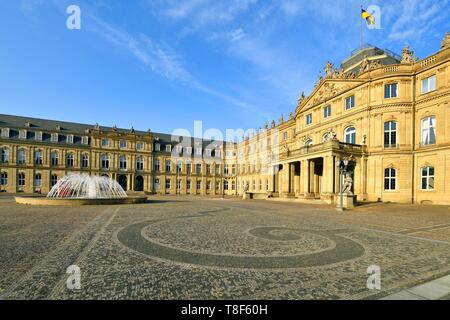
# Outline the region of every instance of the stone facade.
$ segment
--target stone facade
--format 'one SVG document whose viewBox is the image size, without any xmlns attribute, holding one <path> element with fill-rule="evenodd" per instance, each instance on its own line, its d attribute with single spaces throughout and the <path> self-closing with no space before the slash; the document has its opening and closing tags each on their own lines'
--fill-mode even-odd
<svg viewBox="0 0 450 320">
<path fill-rule="evenodd" d="M 188 144 L 165 134 L 77 124 L 10 116 L 0 116 L 2 158 L 0 159 L 1 183 L 0 189 L 9 192 L 48 192 L 56 178 L 74 172 L 105 175 L 118 180 L 125 190 L 164 194 L 241 195 L 247 192 L 257 197 L 316 199 L 336 204 L 341 186 L 337 162 L 347 158 L 354 164 L 351 173 L 351 192 L 360 201 L 386 201 L 408 203 L 450 204 L 446 196 L 450 191 L 450 39 L 448 32 L 440 50 L 431 56 L 419 61 L 408 47 L 404 49 L 401 57 L 378 61 L 373 57 L 346 60 L 354 62 L 351 67 L 336 69 L 329 62 L 325 69 L 325 76 L 320 78 L 310 96 L 301 95 L 295 112 L 247 136 L 237 143 L 203 141 L 187 138 Z M 52 154 L 58 154 L 58 162 L 52 161 Z"/>
</svg>

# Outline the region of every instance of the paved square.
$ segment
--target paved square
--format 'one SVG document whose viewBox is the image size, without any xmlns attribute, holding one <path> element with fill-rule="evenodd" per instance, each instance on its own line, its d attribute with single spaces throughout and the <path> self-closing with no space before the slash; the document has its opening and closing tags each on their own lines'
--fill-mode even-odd
<svg viewBox="0 0 450 320">
<path fill-rule="evenodd" d="M 341 213 L 328 206 L 295 203 L 187 197 L 150 197 L 150 203 L 126 206 L 58 207 L 36 207 L 15 205 L 11 197 L 3 196 L 0 201 L 0 299 L 7 299 L 245 299 L 365 299 L 380 298 L 423 283 L 450 273 L 450 211 L 448 207 L 431 207 L 387 204 L 363 206 L 354 211 Z M 66 289 L 66 267 L 77 264 L 81 270 L 81 289 L 74 291 Z M 366 286 L 368 266 L 376 265 L 381 268 L 382 290 L 369 290 Z"/>
</svg>

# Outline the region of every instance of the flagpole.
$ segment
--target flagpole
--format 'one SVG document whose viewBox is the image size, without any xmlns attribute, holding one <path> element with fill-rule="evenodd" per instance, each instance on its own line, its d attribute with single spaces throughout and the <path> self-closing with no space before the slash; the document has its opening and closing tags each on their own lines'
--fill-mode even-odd
<svg viewBox="0 0 450 320">
<path fill-rule="evenodd" d="M 361 15 L 363 8 L 362 4 L 360 7 L 361 9 L 359 16 L 360 16 L 360 49 L 362 49 L 363 45 L 363 23 L 362 19 L 363 20 Z"/>
</svg>

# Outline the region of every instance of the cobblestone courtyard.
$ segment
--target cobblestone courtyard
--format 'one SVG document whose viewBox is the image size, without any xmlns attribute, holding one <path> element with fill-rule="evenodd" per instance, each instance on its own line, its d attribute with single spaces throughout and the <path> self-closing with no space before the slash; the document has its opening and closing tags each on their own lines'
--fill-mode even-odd
<svg viewBox="0 0 450 320">
<path fill-rule="evenodd" d="M 149 203 L 131 206 L 55 207 L 17 206 L 11 197 L 3 196 L 0 200 L 0 299 L 279 299 L 373 299 L 382 297 L 450 273 L 450 211 L 448 207 L 414 206 L 387 204 L 366 205 L 350 212 L 341 213 L 328 206 L 295 203 L 185 197 L 151 197 Z M 66 289 L 66 267 L 77 264 L 81 270 L 81 289 L 74 291 Z M 380 265 L 382 286 L 381 290 L 369 290 L 366 286 L 368 266 Z"/>
</svg>

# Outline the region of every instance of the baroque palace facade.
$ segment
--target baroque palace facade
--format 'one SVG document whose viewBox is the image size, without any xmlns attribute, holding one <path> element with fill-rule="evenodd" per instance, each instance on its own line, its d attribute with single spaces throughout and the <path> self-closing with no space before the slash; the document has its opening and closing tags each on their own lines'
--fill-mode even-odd
<svg viewBox="0 0 450 320">
<path fill-rule="evenodd" d="M 438 52 L 420 61 L 407 46 L 399 57 L 390 51 L 367 45 L 355 52 L 336 69 L 330 62 L 325 66 L 325 76 L 320 78 L 310 96 L 301 95 L 296 109 L 285 121 L 281 116 L 278 123 L 265 124 L 263 128 L 245 136 L 237 143 L 203 140 L 142 131 L 13 116 L 0 114 L 0 192 L 47 193 L 59 178 L 71 173 L 82 173 L 107 176 L 118 181 L 126 191 L 167 194 L 234 195 L 251 194 L 255 197 L 273 198 L 319 199 L 328 203 L 337 203 L 341 182 L 337 163 L 344 158 L 355 164 L 351 174 L 351 191 L 359 201 L 384 201 L 426 204 L 450 204 L 450 147 L 450 34 L 447 33 Z"/>
</svg>

